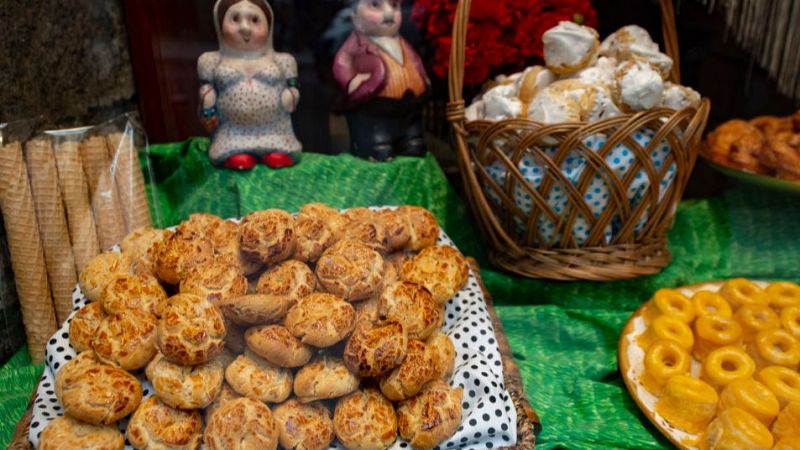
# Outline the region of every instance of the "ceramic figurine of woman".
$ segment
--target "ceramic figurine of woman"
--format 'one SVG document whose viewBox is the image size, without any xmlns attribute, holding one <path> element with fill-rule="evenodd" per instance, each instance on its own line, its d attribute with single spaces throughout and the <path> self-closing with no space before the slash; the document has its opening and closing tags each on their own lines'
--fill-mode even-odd
<svg viewBox="0 0 800 450">
<path fill-rule="evenodd" d="M 259 162 L 274 168 L 290 166 L 298 162 L 302 148 L 292 129 L 291 114 L 296 108 L 299 98 L 296 79 L 298 74 L 296 61 L 290 54 L 274 52 L 272 39 L 275 17 L 267 0 L 217 0 L 214 9 L 214 21 L 220 45 L 219 51 L 203 53 L 198 61 L 198 73 L 201 85 L 200 90 L 201 119 L 206 129 L 213 134 L 208 156 L 213 164 L 236 170 L 249 170 Z"/>
<path fill-rule="evenodd" d="M 352 0 L 353 32 L 338 51 L 333 64 L 334 77 L 347 97 L 349 109 L 346 115 L 352 143 L 352 153 L 360 157 L 378 160 L 387 160 L 397 155 L 424 156 L 425 150 L 422 134 L 421 111 L 430 83 L 420 57 L 414 49 L 399 33 L 402 21 L 401 0 Z"/>
</svg>

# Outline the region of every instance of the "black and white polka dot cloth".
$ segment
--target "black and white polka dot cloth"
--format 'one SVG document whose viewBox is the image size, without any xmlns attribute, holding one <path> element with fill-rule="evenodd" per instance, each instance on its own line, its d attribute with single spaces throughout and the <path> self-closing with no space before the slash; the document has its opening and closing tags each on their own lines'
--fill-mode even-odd
<svg viewBox="0 0 800 450">
<path fill-rule="evenodd" d="M 454 373 L 449 385 L 463 387 L 462 422 L 453 437 L 440 445 L 438 449 L 483 449 L 512 446 L 516 441 L 516 411 L 503 382 L 503 369 L 495 334 L 483 295 L 472 269 L 466 286 L 446 304 L 443 331 L 452 339 L 456 349 L 456 360 Z M 77 287 L 73 293 L 74 310 L 67 320 L 48 343 L 45 356 L 45 368 L 35 401 L 29 434 L 32 443 L 37 449 L 41 432 L 52 419 L 63 414 L 63 410 L 55 396 L 54 387 L 55 373 L 65 364 L 77 356 L 69 341 L 69 325 L 76 311 L 87 304 L 87 300 Z M 141 372 L 139 376 L 145 397 L 152 395 L 152 387 Z M 453 242 L 441 231 L 438 244 L 454 246 Z M 399 439 L 390 448 L 394 450 L 410 448 L 408 444 Z M 121 421 L 118 425 L 124 434 L 128 421 Z M 332 448 L 344 449 L 337 441 Z M 126 449 L 132 450 L 131 446 L 126 444 Z"/>
</svg>

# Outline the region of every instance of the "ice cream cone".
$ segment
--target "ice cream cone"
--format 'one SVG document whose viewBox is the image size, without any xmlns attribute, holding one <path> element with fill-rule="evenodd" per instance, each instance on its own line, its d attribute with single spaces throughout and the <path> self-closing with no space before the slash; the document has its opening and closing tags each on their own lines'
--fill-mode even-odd
<svg viewBox="0 0 800 450">
<path fill-rule="evenodd" d="M 80 152 L 89 187 L 91 202 L 97 228 L 98 240 L 102 251 L 120 242 L 126 234 L 126 227 L 118 191 L 113 177 L 111 161 L 108 155 L 105 138 L 101 136 L 91 136 L 85 138 L 80 145 Z"/>
<path fill-rule="evenodd" d="M 84 268 L 90 259 L 100 253 L 94 216 L 91 208 L 89 191 L 79 151 L 79 142 L 73 138 L 56 138 L 55 147 L 55 158 L 58 170 L 59 182 L 67 215 L 68 225 L 76 267 L 77 275 Z"/>
<path fill-rule="evenodd" d="M 40 238 L 36 215 L 26 167 L 21 146 L 17 141 L 0 147 L 0 206 L 5 224 L 9 248 L 26 331 L 29 352 L 34 363 L 43 362 L 46 344 L 57 327 L 56 316 L 49 288 L 43 248 Z"/>
<path fill-rule="evenodd" d="M 53 298 L 58 324 L 63 323 L 72 310 L 72 293 L 77 283 L 77 277 L 66 217 L 59 185 L 56 165 L 50 138 L 39 138 L 26 142 L 25 155 L 40 235 L 43 246 L 49 282 Z"/>
<path fill-rule="evenodd" d="M 107 144 L 111 159 L 115 162 L 115 174 L 116 183 L 124 210 L 125 219 L 129 232 L 141 227 L 151 225 L 151 217 L 144 185 L 144 177 L 140 168 L 138 150 L 133 141 L 133 136 L 129 133 L 112 133 L 106 136 Z"/>
</svg>

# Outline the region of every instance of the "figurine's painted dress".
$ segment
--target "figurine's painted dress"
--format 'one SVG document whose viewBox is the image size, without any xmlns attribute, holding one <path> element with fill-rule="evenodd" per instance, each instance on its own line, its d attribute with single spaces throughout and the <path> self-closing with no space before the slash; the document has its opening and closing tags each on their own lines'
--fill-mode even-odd
<svg viewBox="0 0 800 450">
<path fill-rule="evenodd" d="M 240 70 L 225 64 L 219 52 L 209 52 L 202 55 L 198 62 L 198 71 L 202 82 L 212 84 L 217 93 L 217 105 L 219 117 L 219 126 L 214 130 L 209 156 L 213 164 L 222 164 L 230 156 L 241 153 L 250 153 L 260 157 L 271 152 L 281 152 L 289 154 L 297 161 L 302 146 L 293 133 L 290 112 L 285 109 L 281 100 L 281 95 L 288 87 L 288 80 L 297 77 L 297 67 L 294 58 L 287 54 L 273 52 L 271 62 L 249 78 Z"/>
</svg>

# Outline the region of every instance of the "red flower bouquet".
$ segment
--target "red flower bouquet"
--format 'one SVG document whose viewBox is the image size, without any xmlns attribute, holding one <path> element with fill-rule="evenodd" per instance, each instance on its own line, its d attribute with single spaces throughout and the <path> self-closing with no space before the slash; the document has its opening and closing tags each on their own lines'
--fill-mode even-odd
<svg viewBox="0 0 800 450">
<path fill-rule="evenodd" d="M 465 64 L 465 83 L 473 85 L 486 81 L 491 73 L 501 70 L 518 70 L 543 57 L 541 37 L 545 31 L 563 21 L 575 21 L 593 27 L 597 26 L 597 15 L 589 0 L 473 0 L 468 27 Z M 415 0 L 411 17 L 426 34 L 434 50 L 433 73 L 442 79 L 447 76 L 451 43 L 451 33 L 458 0 Z"/>
</svg>

